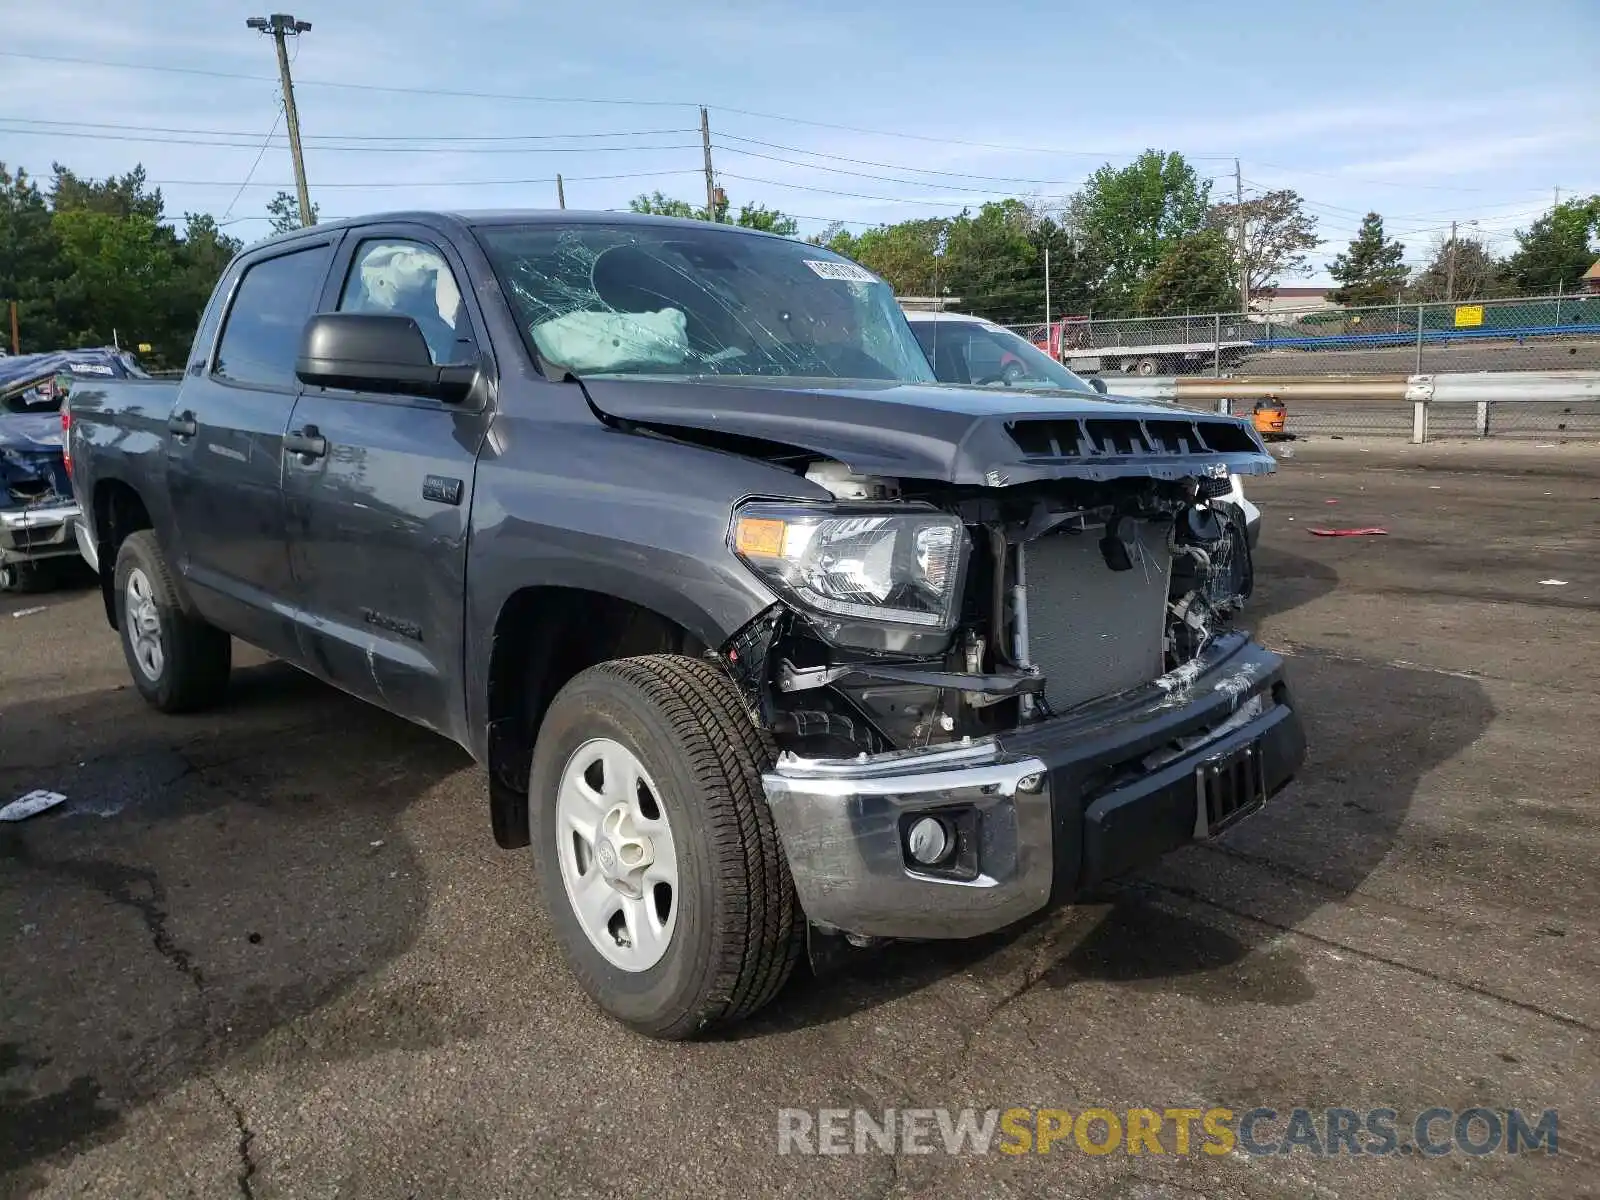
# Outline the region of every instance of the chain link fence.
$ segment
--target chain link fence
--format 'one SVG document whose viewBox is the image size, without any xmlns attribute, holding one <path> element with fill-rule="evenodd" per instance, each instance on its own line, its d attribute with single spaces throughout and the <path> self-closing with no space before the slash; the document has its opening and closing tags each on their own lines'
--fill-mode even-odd
<svg viewBox="0 0 1600 1200">
<path fill-rule="evenodd" d="M 1600 370 L 1600 295 L 1569 295 L 1453 303 L 1429 303 L 1293 312 L 1258 312 L 1110 319 L 1071 317 L 1052 323 L 1009 327 L 1080 374 L 1103 376 L 1114 393 L 1121 377 L 1308 378 L 1391 379 L 1453 373 Z M 1491 404 L 1481 411 L 1476 404 L 1430 404 L 1429 437 L 1491 436 L 1559 441 L 1600 438 L 1600 402 Z M 1287 403 L 1285 429 L 1292 436 L 1411 436 L 1414 406 L 1399 400 L 1296 400 Z M 1232 412 L 1250 416 L 1255 403 L 1235 400 Z"/>
<path fill-rule="evenodd" d="M 1107 375 L 1245 375 L 1256 377 L 1339 375 L 1403 375 L 1457 372 L 1600 369 L 1600 295 L 1572 295 L 1453 303 L 1427 303 L 1295 312 L 1257 312 L 1112 319 L 1073 316 L 1053 323 L 1048 332 L 1043 324 L 1010 327 L 1078 371 Z"/>
</svg>

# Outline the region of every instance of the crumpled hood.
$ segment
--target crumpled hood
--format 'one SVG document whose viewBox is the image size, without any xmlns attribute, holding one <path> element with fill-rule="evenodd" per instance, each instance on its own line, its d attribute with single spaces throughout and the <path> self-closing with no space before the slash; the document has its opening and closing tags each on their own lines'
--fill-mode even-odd
<svg viewBox="0 0 1600 1200">
<path fill-rule="evenodd" d="M 995 486 L 1058 478 L 1107 479 L 1134 476 L 1175 479 L 1192 475 L 1271 474 L 1276 465 L 1247 422 L 1161 403 L 1060 391 L 1017 393 L 948 385 L 861 381 L 646 378 L 589 378 L 583 382 L 592 404 L 605 416 L 669 433 L 692 430 L 791 446 L 843 462 L 859 474 L 938 480 L 957 484 Z"/>
<path fill-rule="evenodd" d="M 60 450 L 62 446 L 61 416 L 56 412 L 22 414 L 12 413 L 0 414 L 0 447 L 21 451 Z"/>
</svg>

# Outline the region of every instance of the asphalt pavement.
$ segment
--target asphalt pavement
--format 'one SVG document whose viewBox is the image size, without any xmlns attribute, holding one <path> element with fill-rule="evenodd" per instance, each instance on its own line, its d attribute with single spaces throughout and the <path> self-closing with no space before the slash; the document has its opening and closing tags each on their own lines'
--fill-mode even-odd
<svg viewBox="0 0 1600 1200">
<path fill-rule="evenodd" d="M 1311 744 L 1303 777 L 1259 815 L 1080 906 L 973 944 L 903 946 L 829 981 L 798 980 L 769 1010 L 728 1037 L 687 1046 L 650 1043 L 612 1026 L 571 984 L 534 899 L 528 854 L 493 847 L 483 774 L 454 746 L 242 650 L 228 707 L 202 717 L 162 718 L 139 701 L 94 591 L 5 596 L 0 611 L 0 801 L 43 786 L 68 795 L 63 806 L 0 833 L 0 1194 L 72 1197 L 815 1196 L 1367 1197 L 1600 1196 L 1600 906 L 1597 792 L 1600 775 L 1600 468 L 1593 446 L 1420 446 L 1352 440 L 1293 445 L 1277 476 L 1248 484 L 1266 514 L 1252 619 L 1266 643 L 1286 653 Z M 1559 1152 L 1319 1157 L 1311 1153 L 1084 1153 L 1069 1137 L 1043 1154 L 778 1154 L 778 1110 L 929 1108 L 1274 1108 L 1282 1141 L 1289 1109 L 1393 1108 L 1405 1118 L 1431 1106 L 1559 1113 Z M 1320 538 L 1310 528 L 1378 525 L 1387 536 Z"/>
</svg>

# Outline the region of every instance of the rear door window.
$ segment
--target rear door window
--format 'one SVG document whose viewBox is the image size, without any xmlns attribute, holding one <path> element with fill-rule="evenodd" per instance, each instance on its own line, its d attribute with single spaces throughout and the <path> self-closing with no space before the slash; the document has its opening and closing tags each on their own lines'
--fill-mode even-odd
<svg viewBox="0 0 1600 1200">
<path fill-rule="evenodd" d="M 241 384 L 291 390 L 298 386 L 294 372 L 302 331 L 327 272 L 334 249 L 328 244 L 321 244 L 256 262 L 247 268 L 236 291 L 222 335 L 213 371 L 218 378 Z"/>
</svg>

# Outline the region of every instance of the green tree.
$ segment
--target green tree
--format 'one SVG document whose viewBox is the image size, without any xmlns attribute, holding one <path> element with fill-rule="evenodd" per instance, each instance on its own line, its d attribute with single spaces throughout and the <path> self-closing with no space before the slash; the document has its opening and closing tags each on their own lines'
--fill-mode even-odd
<svg viewBox="0 0 1600 1200">
<path fill-rule="evenodd" d="M 1173 243 L 1155 266 L 1140 282 L 1136 297 L 1136 309 L 1139 315 L 1165 315 L 1190 311 L 1205 312 L 1238 311 L 1239 292 L 1236 280 L 1234 259 L 1228 241 L 1218 229 L 1208 229 L 1192 234 Z"/>
<path fill-rule="evenodd" d="M 1351 241 L 1347 251 L 1336 256 L 1327 269 L 1340 286 L 1328 295 L 1337 303 L 1349 307 L 1389 304 L 1394 303 L 1407 279 L 1408 272 L 1402 262 L 1404 245 L 1385 236 L 1382 216 L 1370 211 L 1363 219 L 1359 232 Z"/>
<path fill-rule="evenodd" d="M 47 199 L 25 170 L 19 169 L 13 174 L 0 162 L 0 313 L 8 300 L 17 302 L 21 351 L 34 352 L 60 345 L 64 336 L 56 309 L 54 291 L 62 270 L 59 247 Z M 3 345 L 10 350 L 9 320 L 4 323 Z"/>
<path fill-rule="evenodd" d="M 951 223 L 943 218 L 913 220 L 869 229 L 858 235 L 851 235 L 840 226 L 827 231 L 820 244 L 857 261 L 883 278 L 896 293 L 902 295 L 925 295 L 947 286 L 942 255 Z"/>
<path fill-rule="evenodd" d="M 161 221 L 164 209 L 163 197 L 159 189 L 146 191 L 147 176 L 144 167 L 138 166 L 122 176 L 97 181 L 80 177 L 67 168 L 57 163 L 52 165 L 51 207 L 55 211 L 82 210 L 119 218 L 141 217 L 151 221 Z"/>
<path fill-rule="evenodd" d="M 1210 182 L 1201 179 L 1181 154 L 1149 149 L 1124 169 L 1105 165 L 1092 174 L 1070 206 L 1069 217 L 1090 260 L 1097 264 L 1097 311 L 1126 312 L 1134 308 L 1142 281 L 1178 242 L 1204 228 L 1210 206 Z"/>
<path fill-rule="evenodd" d="M 1238 268 L 1242 266 L 1250 296 L 1277 286 L 1282 276 L 1307 274 L 1307 253 L 1319 244 L 1315 218 L 1304 210 L 1304 200 L 1293 190 L 1281 189 L 1239 202 L 1225 202 L 1212 206 L 1209 225 L 1221 234 Z M 1239 228 L 1243 220 L 1243 248 L 1241 265 Z"/>
<path fill-rule="evenodd" d="M 1573 290 L 1576 283 L 1600 255 L 1594 243 L 1594 235 L 1600 232 L 1600 194 L 1563 202 L 1533 222 L 1529 230 L 1517 230 L 1518 247 L 1505 263 L 1505 274 L 1519 292 L 1526 295 L 1541 295 Z"/>
<path fill-rule="evenodd" d="M 1030 237 L 1038 223 L 1036 214 L 1018 199 L 986 203 L 975 216 L 964 212 L 950 223 L 945 250 L 945 274 L 950 292 L 961 298 L 963 309 L 1003 323 L 1043 319 L 1043 256 Z"/>
<path fill-rule="evenodd" d="M 193 337 L 196 322 L 223 268 L 240 247 L 238 241 L 222 233 L 209 215 L 187 214 L 183 232 L 166 219 L 159 190 L 149 188 L 143 168 L 103 180 L 88 179 L 56 163 L 48 190 L 42 189 L 21 169 L 13 174 L 0 164 L 0 301 L 17 299 L 22 350 L 39 351 L 111 342 L 114 333 L 123 346 L 151 345 L 145 361 L 155 367 L 182 362 Z"/>
<path fill-rule="evenodd" d="M 738 226 L 762 231 L 788 237 L 792 237 L 798 230 L 798 224 L 795 219 L 775 209 L 768 209 L 764 206 L 756 203 L 747 203 L 742 205 L 735 221 Z"/>
<path fill-rule="evenodd" d="M 720 223 L 731 223 L 739 226 L 792 237 L 798 230 L 798 223 L 791 217 L 775 209 L 769 209 L 758 203 L 743 204 L 735 218 L 729 222 L 730 207 L 726 194 L 718 190 L 714 220 Z M 704 206 L 696 207 L 684 200 L 668 197 L 658 190 L 647 195 L 641 194 L 628 203 L 631 212 L 701 220 L 710 219 Z"/>
<path fill-rule="evenodd" d="M 279 191 L 267 205 L 270 227 L 270 233 L 275 235 L 294 231 L 303 227 L 297 197 L 287 192 Z M 304 223 L 315 225 L 318 220 L 318 209 L 316 204 L 312 202 L 309 222 Z"/>
</svg>

